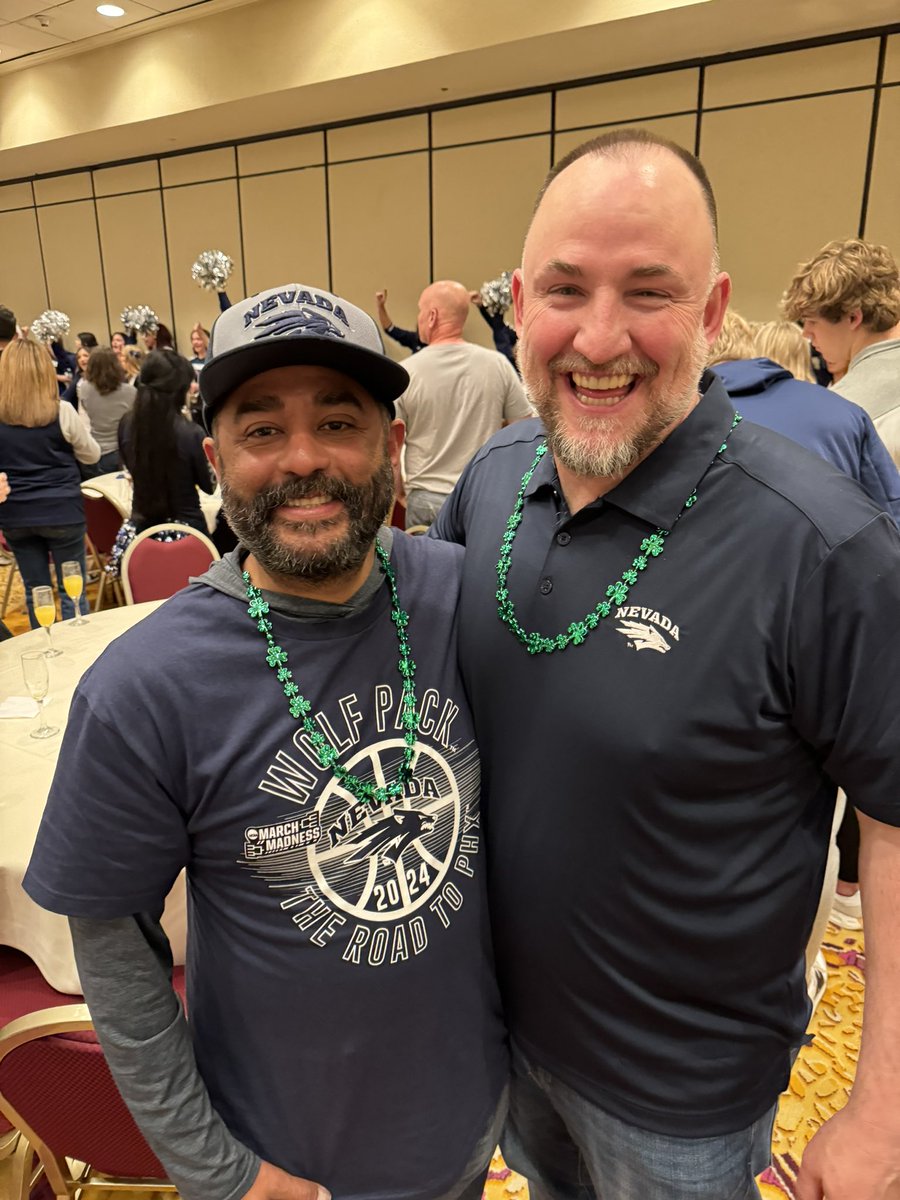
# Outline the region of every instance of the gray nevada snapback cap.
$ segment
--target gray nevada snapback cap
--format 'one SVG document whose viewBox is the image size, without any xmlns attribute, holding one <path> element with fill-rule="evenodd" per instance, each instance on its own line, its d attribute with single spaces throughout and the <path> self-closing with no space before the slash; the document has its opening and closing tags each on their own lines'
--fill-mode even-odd
<svg viewBox="0 0 900 1200">
<path fill-rule="evenodd" d="M 301 284 L 290 284 L 266 290 L 234 304 L 219 316 L 212 327 L 206 361 L 199 376 L 204 422 L 209 430 L 214 414 L 235 388 L 247 380 L 273 368 L 292 365 L 314 365 L 332 368 L 354 379 L 394 415 L 394 401 L 409 385 L 409 376 L 403 367 L 385 354 L 381 334 L 374 320 L 364 311 L 329 292 Z"/>
</svg>

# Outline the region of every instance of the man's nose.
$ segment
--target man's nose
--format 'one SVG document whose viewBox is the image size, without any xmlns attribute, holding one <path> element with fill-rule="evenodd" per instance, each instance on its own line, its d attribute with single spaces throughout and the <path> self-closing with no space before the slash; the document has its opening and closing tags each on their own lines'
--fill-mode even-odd
<svg viewBox="0 0 900 1200">
<path fill-rule="evenodd" d="M 572 341 L 573 350 L 594 364 L 599 365 L 621 356 L 626 356 L 632 352 L 632 341 L 626 313 L 621 304 L 606 296 L 601 295 L 596 297 L 581 310 L 579 327 Z"/>
<path fill-rule="evenodd" d="M 286 438 L 279 457 L 279 468 L 286 474 L 291 474 L 302 477 L 310 475 L 318 471 L 326 471 L 330 464 L 330 454 L 326 445 L 312 431 L 296 431 Z"/>
</svg>

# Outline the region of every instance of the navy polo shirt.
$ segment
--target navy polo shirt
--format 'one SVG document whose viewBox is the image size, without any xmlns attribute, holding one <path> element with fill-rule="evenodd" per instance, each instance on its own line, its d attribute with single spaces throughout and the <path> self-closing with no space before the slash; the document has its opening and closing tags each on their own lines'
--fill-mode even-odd
<svg viewBox="0 0 900 1200">
<path fill-rule="evenodd" d="M 593 609 L 657 528 L 672 530 L 664 549 L 583 645 L 532 656 L 497 618 L 498 549 L 521 482 L 544 436 L 537 420 L 517 423 L 494 437 L 469 464 L 432 530 L 467 547 L 461 606 L 461 656 L 482 753 L 493 927 L 509 1028 L 528 1056 L 599 1106 L 640 1127 L 687 1137 L 740 1130 L 763 1113 L 787 1083 L 792 1048 L 802 1040 L 809 1010 L 804 978 L 804 950 L 819 899 L 837 784 L 861 811 L 890 824 L 900 824 L 900 534 L 852 480 L 780 436 L 744 421 L 718 456 L 735 411 L 719 380 L 707 372 L 700 402 L 684 422 L 610 493 L 572 516 L 566 507 L 550 453 L 542 458 L 527 489 L 507 584 L 522 627 L 550 637 Z M 697 503 L 682 508 L 696 486 Z"/>
</svg>

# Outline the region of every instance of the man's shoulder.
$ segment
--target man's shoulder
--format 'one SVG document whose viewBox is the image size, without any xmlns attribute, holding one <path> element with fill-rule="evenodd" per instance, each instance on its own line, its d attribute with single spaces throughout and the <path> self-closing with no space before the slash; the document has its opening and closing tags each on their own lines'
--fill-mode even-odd
<svg viewBox="0 0 900 1200">
<path fill-rule="evenodd" d="M 228 649 L 223 636 L 231 619 L 242 615 L 242 606 L 236 599 L 202 583 L 193 583 L 177 593 L 110 643 L 82 678 L 81 687 L 111 693 L 123 688 L 156 690 L 164 679 L 183 679 L 192 676 L 209 656 L 218 656 Z"/>
<path fill-rule="evenodd" d="M 850 538 L 883 513 L 852 478 L 816 453 L 786 436 L 753 422 L 752 417 L 742 424 L 740 437 L 731 439 L 722 457 L 725 462 L 737 467 L 754 490 L 754 497 L 747 502 L 752 506 L 751 518 L 755 524 L 782 524 L 791 517 L 808 525 L 829 549 Z"/>
</svg>

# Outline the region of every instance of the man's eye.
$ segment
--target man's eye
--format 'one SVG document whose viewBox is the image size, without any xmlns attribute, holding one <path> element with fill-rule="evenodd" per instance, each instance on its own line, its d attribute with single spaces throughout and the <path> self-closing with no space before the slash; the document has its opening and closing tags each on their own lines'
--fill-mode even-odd
<svg viewBox="0 0 900 1200">
<path fill-rule="evenodd" d="M 335 419 L 323 423 L 322 428 L 328 431 L 335 432 L 353 428 L 350 422 L 343 420 Z"/>
<path fill-rule="evenodd" d="M 271 436 L 279 431 L 272 426 L 259 426 L 246 431 L 244 435 L 246 438 L 259 439 Z"/>
<path fill-rule="evenodd" d="M 567 285 L 559 285 L 548 289 L 549 295 L 567 297 L 580 295 L 580 290 L 573 285 L 565 284 Z"/>
</svg>

